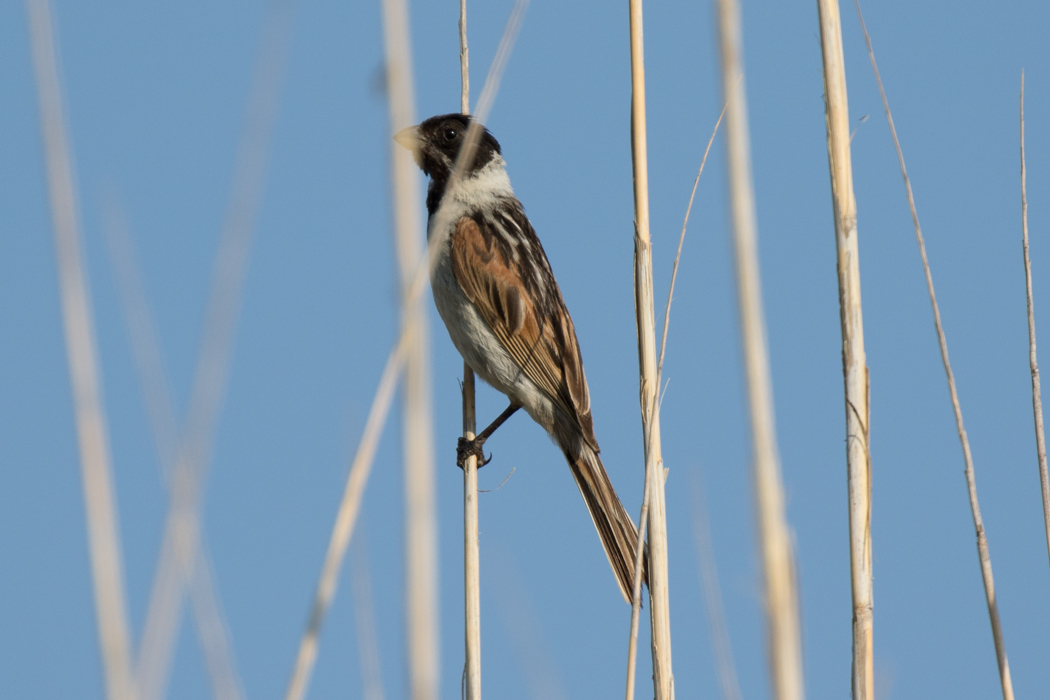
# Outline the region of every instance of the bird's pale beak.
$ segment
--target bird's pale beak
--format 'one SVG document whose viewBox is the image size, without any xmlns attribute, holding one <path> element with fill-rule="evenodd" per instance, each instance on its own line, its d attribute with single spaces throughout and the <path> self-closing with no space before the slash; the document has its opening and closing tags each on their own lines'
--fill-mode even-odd
<svg viewBox="0 0 1050 700">
<path fill-rule="evenodd" d="M 418 126 L 413 126 L 401 130 L 394 136 L 394 140 L 400 145 L 410 151 L 415 155 L 419 152 L 421 145 L 421 139 Z"/>
</svg>

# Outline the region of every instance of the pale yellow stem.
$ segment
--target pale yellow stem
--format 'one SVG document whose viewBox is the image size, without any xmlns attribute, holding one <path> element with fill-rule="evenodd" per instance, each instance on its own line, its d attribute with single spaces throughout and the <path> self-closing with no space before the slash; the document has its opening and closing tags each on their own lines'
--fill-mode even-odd
<svg viewBox="0 0 1050 700">
<path fill-rule="evenodd" d="M 856 206 L 853 188 L 847 91 L 838 0 L 817 0 L 822 47 L 828 154 L 836 241 L 845 400 L 847 471 L 852 607 L 852 700 L 874 700 L 873 655 L 873 597 L 871 543 L 871 474 L 870 470 L 868 373 L 864 348 Z"/>
</svg>

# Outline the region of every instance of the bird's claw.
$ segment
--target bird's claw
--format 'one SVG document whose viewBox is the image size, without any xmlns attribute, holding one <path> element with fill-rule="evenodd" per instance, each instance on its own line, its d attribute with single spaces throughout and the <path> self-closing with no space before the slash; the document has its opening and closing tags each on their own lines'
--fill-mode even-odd
<svg viewBox="0 0 1050 700">
<path fill-rule="evenodd" d="M 470 440 L 460 437 L 457 444 L 457 466 L 463 469 L 468 458 L 474 455 L 477 459 L 477 468 L 481 468 L 491 461 L 491 454 L 487 459 L 484 455 L 483 450 L 484 440 L 479 441 L 477 438 Z"/>
</svg>

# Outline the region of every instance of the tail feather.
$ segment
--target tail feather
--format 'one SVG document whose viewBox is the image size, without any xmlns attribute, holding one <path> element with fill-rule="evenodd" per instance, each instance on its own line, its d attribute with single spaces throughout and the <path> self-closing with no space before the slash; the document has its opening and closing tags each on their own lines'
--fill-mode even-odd
<svg viewBox="0 0 1050 700">
<path fill-rule="evenodd" d="M 574 459 L 566 454 L 572 473 L 584 499 L 625 600 L 630 603 L 633 585 L 634 569 L 637 546 L 638 530 L 617 495 L 599 456 L 588 446 L 584 445 L 578 457 Z M 648 585 L 649 558 L 647 548 L 643 555 L 642 581 Z"/>
</svg>

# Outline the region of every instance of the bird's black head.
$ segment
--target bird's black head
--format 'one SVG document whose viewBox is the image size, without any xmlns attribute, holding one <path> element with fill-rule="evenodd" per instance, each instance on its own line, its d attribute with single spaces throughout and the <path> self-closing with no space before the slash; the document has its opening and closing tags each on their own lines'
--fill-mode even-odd
<svg viewBox="0 0 1050 700">
<path fill-rule="evenodd" d="M 434 180 L 444 180 L 449 177 L 461 148 L 465 140 L 468 128 L 473 121 L 469 115 L 454 113 L 429 118 L 416 127 L 411 127 L 398 133 L 394 138 L 402 145 L 411 150 L 418 166 Z M 472 163 L 468 164 L 465 174 L 468 176 L 484 167 L 494 158 L 501 154 L 500 145 L 488 131 L 482 127 L 482 131 Z"/>
</svg>

